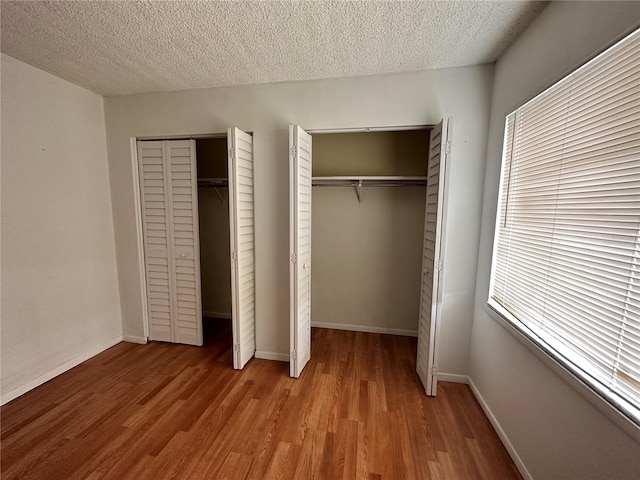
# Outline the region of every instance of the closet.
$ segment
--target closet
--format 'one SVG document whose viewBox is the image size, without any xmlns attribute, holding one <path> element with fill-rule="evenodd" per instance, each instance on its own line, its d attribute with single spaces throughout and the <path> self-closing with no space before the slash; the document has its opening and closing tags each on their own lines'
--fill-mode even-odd
<svg viewBox="0 0 640 480">
<path fill-rule="evenodd" d="M 205 337 L 208 332 L 220 331 L 232 317 L 230 228 L 228 176 L 227 141 L 226 137 L 196 138 L 197 175 L 198 183 L 198 208 L 200 251 L 200 267 L 203 326 Z"/>
<path fill-rule="evenodd" d="M 254 310 L 255 288 L 254 258 L 253 151 L 252 136 L 235 128 L 228 128 L 227 136 L 192 139 L 137 140 L 137 150 L 145 272 L 148 336 L 150 340 L 197 345 L 203 345 L 203 315 L 231 319 L 233 367 L 240 370 L 255 354 L 255 317 Z"/>
<path fill-rule="evenodd" d="M 311 357 L 311 326 L 418 336 L 417 370 L 428 395 L 435 395 L 437 368 L 437 332 L 441 291 L 442 246 L 448 124 L 446 120 L 436 126 L 392 129 L 369 129 L 358 131 L 306 132 L 299 126 L 290 126 L 290 198 L 291 376 L 298 377 Z"/>
</svg>

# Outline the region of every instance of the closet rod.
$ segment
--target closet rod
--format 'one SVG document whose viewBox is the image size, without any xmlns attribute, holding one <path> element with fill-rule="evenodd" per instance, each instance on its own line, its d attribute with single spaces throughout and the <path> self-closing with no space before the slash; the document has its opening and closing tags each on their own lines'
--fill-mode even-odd
<svg viewBox="0 0 640 480">
<path fill-rule="evenodd" d="M 306 131 L 311 135 L 318 134 L 330 134 L 353 133 L 363 133 L 386 132 L 412 131 L 419 130 L 429 130 L 433 128 L 433 125 L 408 125 L 404 126 L 392 126 L 370 127 L 341 128 L 335 129 L 310 129 Z"/>
<path fill-rule="evenodd" d="M 313 187 L 387 187 L 406 187 L 427 186 L 427 181 L 402 182 L 377 182 L 355 181 L 333 182 L 314 182 L 311 183 Z"/>
<path fill-rule="evenodd" d="M 228 178 L 199 178 L 198 181 L 198 188 L 213 188 L 220 202 L 224 204 L 225 202 L 224 198 L 218 189 L 220 187 L 228 187 Z"/>
<path fill-rule="evenodd" d="M 312 177 L 312 186 L 319 187 L 353 187 L 359 204 L 362 202 L 363 191 L 363 187 L 367 186 L 388 187 L 404 187 L 427 186 L 427 176 L 366 176 L 360 177 L 340 176 L 338 177 Z"/>
<path fill-rule="evenodd" d="M 198 182 L 198 187 L 228 187 L 228 178 L 200 178 L 196 181 Z"/>
<path fill-rule="evenodd" d="M 339 176 L 313 176 L 311 180 L 326 181 L 324 180 L 331 181 L 345 180 L 358 181 L 401 181 L 426 181 L 428 177 L 424 176 L 374 176 L 344 175 Z"/>
<path fill-rule="evenodd" d="M 427 177 L 417 176 L 365 176 L 361 177 L 341 176 L 339 177 L 312 177 L 312 186 L 327 187 L 351 187 L 355 186 L 359 187 L 368 186 L 423 186 L 427 184 Z"/>
</svg>

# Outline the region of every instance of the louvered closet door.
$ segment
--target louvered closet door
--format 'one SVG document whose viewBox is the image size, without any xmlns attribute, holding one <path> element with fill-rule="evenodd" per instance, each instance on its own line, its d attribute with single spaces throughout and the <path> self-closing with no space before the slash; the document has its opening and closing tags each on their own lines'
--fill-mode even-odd
<svg viewBox="0 0 640 480">
<path fill-rule="evenodd" d="M 169 168 L 170 204 L 170 244 L 174 286 L 173 311 L 174 342 L 195 345 L 203 345 L 202 328 L 198 217 L 197 180 L 195 145 L 195 140 L 173 140 L 165 142 Z"/>
<path fill-rule="evenodd" d="M 230 231 L 232 288 L 233 305 L 232 310 L 233 334 L 234 351 L 233 362 L 235 369 L 242 369 L 255 353 L 255 288 L 254 223 L 253 153 L 252 136 L 236 128 L 228 128 L 228 137 L 229 155 L 228 159 L 229 183 Z"/>
<path fill-rule="evenodd" d="M 147 285 L 147 297 L 149 320 L 149 336 L 151 340 L 164 341 L 169 342 L 173 341 L 172 315 L 172 301 L 170 293 L 172 273 L 172 263 L 170 259 L 169 237 L 170 221 L 168 174 L 166 167 L 164 141 L 138 141 L 138 161 L 141 196 L 145 261 Z"/>
<path fill-rule="evenodd" d="M 430 137 L 428 164 L 424 238 L 422 269 L 422 278 L 419 323 L 418 327 L 417 372 L 428 396 L 435 396 L 437 388 L 437 336 L 439 328 L 441 303 L 441 280 L 443 253 L 443 224 L 445 208 L 445 184 L 447 164 L 449 123 L 448 118 L 444 120 L 432 129 Z"/>
<path fill-rule="evenodd" d="M 310 358 L 311 352 L 311 208 L 312 152 L 311 136 L 298 126 L 290 126 L 290 279 L 291 337 L 290 344 L 291 348 L 290 373 L 292 377 L 298 378 Z"/>
<path fill-rule="evenodd" d="M 141 187 L 141 199 L 147 282 L 147 294 L 151 340 L 202 345 L 202 339 L 197 202 L 197 187 L 195 153 L 195 142 L 191 140 L 169 141 L 138 141 L 138 158 Z"/>
</svg>

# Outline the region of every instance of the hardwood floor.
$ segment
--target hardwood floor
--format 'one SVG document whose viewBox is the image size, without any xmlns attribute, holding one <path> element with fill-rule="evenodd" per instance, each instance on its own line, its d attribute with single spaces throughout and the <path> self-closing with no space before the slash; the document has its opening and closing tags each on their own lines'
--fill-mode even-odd
<svg viewBox="0 0 640 480">
<path fill-rule="evenodd" d="M 230 332 L 226 325 L 211 334 L 202 348 L 158 343 L 143 345 L 121 343 L 1 408 L 1 473 L 3 479 L 199 479 L 337 479 L 512 479 L 522 478 L 466 385 L 440 382 L 437 398 L 426 397 L 415 372 L 416 338 L 330 330 L 313 329 L 313 357 L 298 381 L 288 378 L 288 363 L 252 359 L 242 372 L 231 369 Z"/>
</svg>

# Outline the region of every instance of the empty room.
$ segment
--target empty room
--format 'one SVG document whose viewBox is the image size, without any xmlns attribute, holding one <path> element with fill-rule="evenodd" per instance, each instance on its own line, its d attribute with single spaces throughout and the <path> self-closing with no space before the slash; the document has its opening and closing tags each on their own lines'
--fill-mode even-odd
<svg viewBox="0 0 640 480">
<path fill-rule="evenodd" d="M 640 476 L 640 2 L 634 1 L 44 1 L 0 0 L 0 256 L 0 476 L 4 479 L 429 479 L 638 480 Z"/>
</svg>

